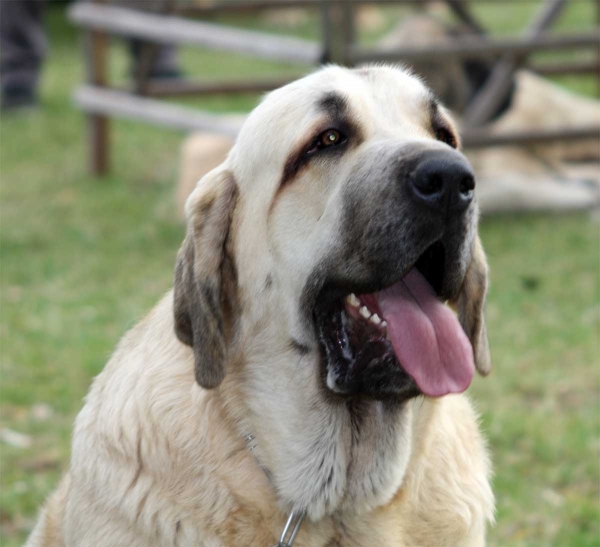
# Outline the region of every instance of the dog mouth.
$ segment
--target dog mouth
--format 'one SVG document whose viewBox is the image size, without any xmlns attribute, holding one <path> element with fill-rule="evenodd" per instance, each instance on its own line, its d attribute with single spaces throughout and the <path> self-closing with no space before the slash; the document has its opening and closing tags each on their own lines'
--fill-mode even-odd
<svg viewBox="0 0 600 547">
<path fill-rule="evenodd" d="M 399 281 L 377 292 L 362 294 L 353 292 L 332 298 L 323 297 L 315 309 L 315 320 L 324 362 L 327 386 L 332 392 L 342 395 L 405 399 L 421 394 L 433 397 L 466 391 L 474 375 L 473 349 L 455 314 L 440 298 L 446 271 L 446 252 L 442 242 L 436 242 L 425 251 Z"/>
</svg>

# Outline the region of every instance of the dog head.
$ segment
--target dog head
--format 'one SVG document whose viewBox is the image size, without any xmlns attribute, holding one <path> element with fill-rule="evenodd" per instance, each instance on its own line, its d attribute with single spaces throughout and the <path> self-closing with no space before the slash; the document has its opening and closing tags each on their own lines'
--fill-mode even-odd
<svg viewBox="0 0 600 547">
<path fill-rule="evenodd" d="M 487 282 L 487 265 L 477 234 L 477 209 L 474 197 L 475 180 L 470 166 L 459 150 L 459 140 L 450 118 L 421 81 L 401 69 L 379 67 L 351 70 L 331 66 L 273 92 L 251 113 L 226 161 L 202 179 L 187 202 L 187 235 L 179 254 L 175 278 L 175 327 L 178 338 L 193 349 L 197 382 L 205 388 L 217 388 L 240 423 L 240 431 L 251 431 L 259 440 L 258 456 L 269 470 L 279 493 L 288 505 L 307 510 L 314 519 L 335 509 L 351 489 L 353 507 L 378 505 L 397 488 L 410 453 L 407 402 L 418 395 L 439 396 L 466 390 L 476 369 L 486 375 L 490 362 L 483 312 Z M 364 454 L 375 454 L 378 446 L 395 446 L 384 454 L 390 465 L 369 456 L 365 465 L 349 464 L 362 436 L 348 431 L 348 408 L 357 408 L 367 445 Z"/>
<path fill-rule="evenodd" d="M 175 286 L 176 331 L 180 340 L 194 348 L 197 380 L 204 388 L 216 387 L 224 378 L 236 341 L 262 334 L 279 350 L 282 343 L 304 355 L 319 350 L 319 373 L 332 394 L 372 397 L 408 397 L 421 393 L 437 395 L 464 390 L 470 381 L 472 362 L 485 375 L 490 365 L 483 311 L 487 281 L 486 259 L 476 236 L 477 211 L 474 199 L 475 178 L 467 161 L 458 150 L 459 140 L 449 116 L 419 80 L 400 70 L 380 67 L 350 71 L 331 67 L 271 93 L 249 118 L 228 160 L 201 181 L 187 204 L 188 234 L 179 256 Z M 444 301 L 456 307 L 463 330 L 459 332 Z"/>
</svg>

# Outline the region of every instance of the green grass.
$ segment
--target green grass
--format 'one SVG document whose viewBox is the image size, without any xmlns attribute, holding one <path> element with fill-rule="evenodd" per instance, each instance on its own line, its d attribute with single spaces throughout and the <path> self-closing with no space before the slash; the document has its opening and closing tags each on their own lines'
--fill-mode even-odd
<svg viewBox="0 0 600 547">
<path fill-rule="evenodd" d="M 598 509 L 598 433 L 600 429 L 598 398 L 598 329 L 600 316 L 598 275 L 600 242 L 598 224 L 585 218 L 543 218 L 527 219 L 510 217 L 483 223 L 482 235 L 493 273 L 487 313 L 494 366 L 493 374 L 487 379 L 477 381 L 472 392 L 477 405 L 483 413 L 483 426 L 490 440 L 496 471 L 495 488 L 498 500 L 498 525 L 493 532 L 496 545 L 569 546 L 597 545 L 600 537 Z"/>
<path fill-rule="evenodd" d="M 64 21 L 61 10 L 52 10 L 48 17 L 52 46 L 43 81 L 43 109 L 23 116 L 4 116 L 0 122 L 1 288 L 1 426 L 32 436 L 34 446 L 21 450 L 1 443 L 0 544 L 9 547 L 20 545 L 34 521 L 36 511 L 68 464 L 71 425 L 93 376 L 99 372 L 122 333 L 135 323 L 171 285 L 174 258 L 184 230 L 175 219 L 173 198 L 181 135 L 117 120 L 113 125 L 113 174 L 101 182 L 86 175 L 85 119 L 72 108 L 69 93 L 84 78 L 75 33 Z M 490 545 L 578 547 L 600 545 L 599 482 L 600 419 L 598 366 L 600 317 L 599 224 L 586 217 L 507 217 L 483 222 L 482 235 L 493 271 L 488 316 L 495 370 L 489 379 L 477 379 L 470 393 L 480 411 L 495 463 L 499 521 L 490 534 Z M 299 68 L 185 49 L 181 54 L 186 70 L 216 77 L 273 72 L 296 74 Z M 519 27 L 536 6 L 524 1 L 502 9 L 477 4 L 481 14 L 498 33 Z M 189 101 L 196 105 L 220 111 L 246 111 L 256 103 L 256 95 Z M 593 20 L 592 2 L 575 1 L 561 24 L 576 28 Z M 123 81 L 128 67 L 123 46 L 113 45 L 112 78 Z M 36 420 L 30 409 L 41 402 L 50 405 L 54 415 L 47 421 Z M 575 89 L 593 94 L 594 81 L 578 80 Z M 308 22 L 297 33 L 308 37 L 315 31 Z"/>
</svg>

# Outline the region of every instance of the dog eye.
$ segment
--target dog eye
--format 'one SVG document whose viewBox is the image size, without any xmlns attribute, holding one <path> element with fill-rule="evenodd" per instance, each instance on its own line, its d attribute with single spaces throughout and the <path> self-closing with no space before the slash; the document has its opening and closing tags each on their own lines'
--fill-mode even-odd
<svg viewBox="0 0 600 547">
<path fill-rule="evenodd" d="M 323 147 L 333 146 L 340 143 L 342 138 L 341 133 L 336 130 L 331 129 L 325 132 L 321 135 L 320 140 Z"/>
<path fill-rule="evenodd" d="M 347 139 L 346 136 L 339 131 L 335 129 L 328 129 L 319 135 L 313 143 L 310 148 L 307 152 L 307 156 L 313 154 L 320 150 L 327 148 L 331 148 L 344 143 Z"/>
</svg>

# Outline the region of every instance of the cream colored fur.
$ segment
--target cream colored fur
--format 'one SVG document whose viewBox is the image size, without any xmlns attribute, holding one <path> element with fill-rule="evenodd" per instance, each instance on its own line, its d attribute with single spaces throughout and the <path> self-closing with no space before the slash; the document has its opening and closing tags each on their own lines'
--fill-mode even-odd
<svg viewBox="0 0 600 547">
<path fill-rule="evenodd" d="M 479 547 L 485 545 L 485 524 L 493 519 L 494 501 L 490 486 L 490 464 L 473 409 L 465 396 L 449 396 L 436 400 L 419 397 L 392 409 L 376 401 L 365 402 L 359 429 L 353 428 L 346 408 L 323 397 L 323 387 L 315 371 L 320 359 L 298 314 L 301 291 L 312 268 L 325 256 L 332 238 L 339 237 L 340 196 L 346 174 L 343 165 L 314 164 L 281 191 L 280 180 L 288 153 L 315 128 L 314 99 L 332 89 L 345 94 L 368 142 L 380 139 L 428 139 L 425 90 L 418 80 L 399 69 L 375 68 L 365 75 L 332 66 L 271 94 L 250 116 L 225 163 L 205 176 L 187 204 L 188 237 L 197 230 L 214 237 L 201 214 L 217 204 L 234 180 L 236 201 L 226 246 L 237 266 L 235 335 L 230 340 L 224 381 L 209 391 L 196 384 L 194 351 L 175 336 L 173 294 L 169 292 L 148 316 L 124 337 L 102 373 L 95 379 L 75 424 L 71 464 L 66 477 L 47 503 L 26 547 L 204 547 L 273 546 L 279 536 L 290 508 L 306 507 L 307 518 L 293 547 Z M 290 345 L 290 336 L 311 348 L 300 355 Z M 251 452 L 244 438 L 253 433 L 257 447 Z"/>
</svg>

